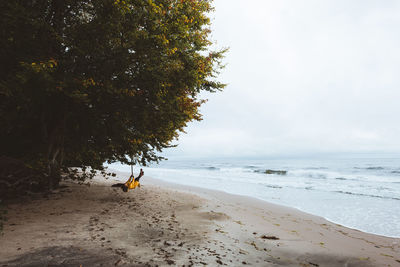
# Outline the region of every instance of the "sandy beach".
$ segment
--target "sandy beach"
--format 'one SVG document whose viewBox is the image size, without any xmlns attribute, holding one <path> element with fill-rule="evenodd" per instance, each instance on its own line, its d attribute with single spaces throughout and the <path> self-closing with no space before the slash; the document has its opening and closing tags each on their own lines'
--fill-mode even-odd
<svg viewBox="0 0 400 267">
<path fill-rule="evenodd" d="M 10 203 L 8 207 L 7 220 L 4 224 L 3 234 L 0 238 L 0 266 L 190 266 L 215 265 L 238 266 L 247 265 L 264 266 L 400 266 L 400 239 L 386 237 L 369 234 L 332 223 L 322 218 L 304 213 L 297 210 L 272 204 L 247 197 L 227 194 L 222 192 L 171 184 L 144 176 L 141 187 L 126 193 L 119 189 L 110 187 L 116 180 L 103 180 L 97 179 L 81 185 L 73 182 L 63 182 L 63 188 L 45 198 L 37 198 L 25 203 Z M 127 177 L 119 172 L 118 177 Z"/>
</svg>

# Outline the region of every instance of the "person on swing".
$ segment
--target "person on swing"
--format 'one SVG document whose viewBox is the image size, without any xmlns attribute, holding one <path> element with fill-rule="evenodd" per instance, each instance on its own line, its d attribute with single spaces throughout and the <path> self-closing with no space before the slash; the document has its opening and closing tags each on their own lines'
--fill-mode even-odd
<svg viewBox="0 0 400 267">
<path fill-rule="evenodd" d="M 130 189 L 135 189 L 136 187 L 140 187 L 140 181 L 139 183 L 140 178 L 144 175 L 144 172 L 141 168 L 140 171 L 139 175 L 135 178 L 134 178 L 133 174 L 131 175 L 127 181 L 128 182 L 122 183 L 113 184 L 112 187 L 121 187 L 121 189 L 125 192 L 126 192 Z"/>
</svg>

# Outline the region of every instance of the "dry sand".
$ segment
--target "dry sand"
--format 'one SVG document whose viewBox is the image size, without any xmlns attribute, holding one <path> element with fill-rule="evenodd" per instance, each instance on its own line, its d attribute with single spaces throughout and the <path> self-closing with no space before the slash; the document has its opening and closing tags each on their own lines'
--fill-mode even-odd
<svg viewBox="0 0 400 267">
<path fill-rule="evenodd" d="M 142 179 L 142 187 L 124 194 L 121 189 L 109 187 L 114 181 L 92 181 L 89 186 L 69 182 L 63 183 L 66 187 L 46 198 L 38 199 L 25 203 L 10 203 L 3 234 L 0 238 L 0 266 L 164 266 L 168 265 L 187 266 L 217 265 L 238 266 L 246 265 L 265 266 L 400 266 L 400 239 L 377 236 L 351 229 L 329 222 L 322 218 L 304 213 L 297 210 L 272 204 L 247 197 L 232 195 L 221 192 L 171 184 L 146 177 Z"/>
</svg>

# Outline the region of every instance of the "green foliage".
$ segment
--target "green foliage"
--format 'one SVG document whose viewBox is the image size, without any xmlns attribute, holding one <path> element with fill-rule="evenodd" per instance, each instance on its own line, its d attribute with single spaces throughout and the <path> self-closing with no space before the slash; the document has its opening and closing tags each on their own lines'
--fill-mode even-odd
<svg viewBox="0 0 400 267">
<path fill-rule="evenodd" d="M 162 159 L 156 153 L 170 146 L 190 120 L 201 120 L 198 107 L 204 102 L 197 97 L 201 91 L 216 92 L 225 86 L 215 79 L 221 66 L 220 61 L 225 51 L 210 51 L 209 28 L 210 20 L 207 15 L 213 10 L 209 0 L 48 0 L 17 0 L 13 1 L 1 1 L 0 64 L 0 151 L 6 156 L 22 159 L 33 168 L 41 170 L 51 178 L 59 177 L 60 169 L 66 170 L 70 167 L 89 167 L 102 170 L 103 163 L 118 161 L 129 163 L 128 155 L 143 165 Z"/>
</svg>

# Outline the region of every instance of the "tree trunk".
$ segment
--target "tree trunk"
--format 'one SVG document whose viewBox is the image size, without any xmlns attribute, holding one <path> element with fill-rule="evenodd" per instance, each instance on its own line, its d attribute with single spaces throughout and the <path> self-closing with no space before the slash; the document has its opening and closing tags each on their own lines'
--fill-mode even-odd
<svg viewBox="0 0 400 267">
<path fill-rule="evenodd" d="M 58 187 L 61 179 L 60 164 L 58 161 L 58 156 L 60 149 L 56 149 L 52 154 L 53 154 L 51 158 L 49 159 L 48 160 L 48 174 L 49 190 L 52 190 Z"/>
<path fill-rule="evenodd" d="M 49 190 L 52 190 L 58 187 L 61 180 L 61 172 L 62 162 L 64 157 L 65 123 L 65 115 L 64 119 L 59 123 L 57 127 L 54 128 L 49 137 L 48 143 L 47 160 L 48 172 L 48 176 Z"/>
</svg>

